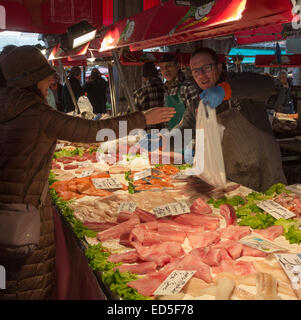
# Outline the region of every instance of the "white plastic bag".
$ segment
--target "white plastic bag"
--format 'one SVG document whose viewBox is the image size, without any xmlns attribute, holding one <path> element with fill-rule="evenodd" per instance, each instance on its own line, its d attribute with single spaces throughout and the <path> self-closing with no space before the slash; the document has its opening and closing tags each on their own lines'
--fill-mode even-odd
<svg viewBox="0 0 301 320">
<path fill-rule="evenodd" d="M 197 114 L 196 127 L 196 135 L 195 154 L 193 166 L 193 171 L 195 175 L 214 187 L 225 187 L 226 183 L 226 176 L 221 142 L 223 134 L 225 128 L 221 125 L 217 123 L 216 110 L 206 106 L 200 101 Z"/>
<path fill-rule="evenodd" d="M 95 115 L 93 112 L 93 108 L 90 102 L 89 98 L 83 95 L 84 96 L 80 96 L 77 103 L 80 110 L 81 117 L 85 118 L 86 119 L 92 120 L 95 116 Z"/>
</svg>

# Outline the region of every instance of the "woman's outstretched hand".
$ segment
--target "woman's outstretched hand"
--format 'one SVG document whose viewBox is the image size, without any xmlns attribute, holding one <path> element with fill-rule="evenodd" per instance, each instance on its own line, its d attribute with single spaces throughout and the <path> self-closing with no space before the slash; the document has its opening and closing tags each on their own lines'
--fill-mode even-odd
<svg viewBox="0 0 301 320">
<path fill-rule="evenodd" d="M 144 112 L 144 115 L 146 119 L 146 124 L 149 125 L 156 124 L 164 122 L 167 122 L 175 115 L 176 111 L 173 107 L 155 107 Z"/>
</svg>

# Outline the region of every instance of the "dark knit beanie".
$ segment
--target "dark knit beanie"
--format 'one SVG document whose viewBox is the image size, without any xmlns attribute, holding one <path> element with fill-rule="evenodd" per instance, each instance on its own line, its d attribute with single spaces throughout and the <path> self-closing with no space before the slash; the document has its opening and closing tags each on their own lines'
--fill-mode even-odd
<svg viewBox="0 0 301 320">
<path fill-rule="evenodd" d="M 50 65 L 39 49 L 29 45 L 17 47 L 7 54 L 0 62 L 3 75 L 6 81 L 7 87 L 19 87 L 21 88 L 30 86 L 35 84 L 53 74 L 56 72 Z"/>
<path fill-rule="evenodd" d="M 158 76 L 158 70 L 157 70 L 155 65 L 153 64 L 155 63 L 150 62 L 146 62 L 145 64 L 144 62 L 143 69 L 142 73 L 143 77 L 154 77 Z"/>
</svg>

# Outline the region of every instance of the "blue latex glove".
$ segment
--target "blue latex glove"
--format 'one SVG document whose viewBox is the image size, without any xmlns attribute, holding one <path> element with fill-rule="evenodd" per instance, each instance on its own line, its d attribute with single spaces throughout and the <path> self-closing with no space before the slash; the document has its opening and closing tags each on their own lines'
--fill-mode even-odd
<svg viewBox="0 0 301 320">
<path fill-rule="evenodd" d="M 139 141 L 139 145 L 144 149 L 149 151 L 147 152 L 152 152 L 158 150 L 161 146 L 162 148 L 162 137 L 156 134 L 147 134 Z"/>
<path fill-rule="evenodd" d="M 220 86 L 216 86 L 205 90 L 200 94 L 200 98 L 203 102 L 205 105 L 209 105 L 211 108 L 215 108 L 219 106 L 223 101 L 225 96 L 225 90 Z"/>
</svg>

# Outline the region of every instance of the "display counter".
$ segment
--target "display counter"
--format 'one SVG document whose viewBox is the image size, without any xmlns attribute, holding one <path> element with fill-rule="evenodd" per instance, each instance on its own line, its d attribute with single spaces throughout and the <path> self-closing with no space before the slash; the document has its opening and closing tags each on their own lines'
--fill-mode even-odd
<svg viewBox="0 0 301 320">
<path fill-rule="evenodd" d="M 50 189 L 59 213 L 56 213 L 56 231 L 61 229 L 66 243 L 58 247 L 57 258 L 59 271 L 62 280 L 58 279 L 62 299 L 117 299 L 130 300 L 157 299 L 242 300 L 299 299 L 301 293 L 294 287 L 281 262 L 285 254 L 300 260 L 301 232 L 300 228 L 301 196 L 290 192 L 282 185 L 276 185 L 263 194 L 230 182 L 223 188 L 214 188 L 193 177 L 183 177 L 181 167 L 174 165 L 149 166 L 147 157 L 127 155 L 117 163 L 110 164 L 108 155 L 94 162 L 93 148 L 81 146 L 84 150 L 79 154 L 55 158 Z M 263 201 L 272 201 L 273 206 L 280 206 L 288 216 L 275 216 L 274 207 L 261 207 Z M 169 276 L 180 277 L 174 288 L 170 288 Z M 76 150 L 75 146 L 69 147 L 69 151 Z"/>
</svg>

